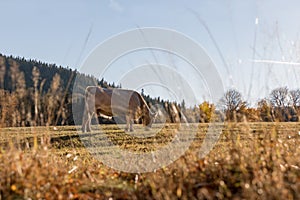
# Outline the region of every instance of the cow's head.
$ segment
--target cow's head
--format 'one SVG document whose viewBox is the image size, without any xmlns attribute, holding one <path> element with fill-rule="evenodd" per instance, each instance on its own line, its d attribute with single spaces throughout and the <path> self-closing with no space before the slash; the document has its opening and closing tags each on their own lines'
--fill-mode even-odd
<svg viewBox="0 0 300 200">
<path fill-rule="evenodd" d="M 157 115 L 157 113 L 153 112 L 152 113 L 149 109 L 149 113 L 145 114 L 143 118 L 143 122 L 146 127 L 146 130 L 149 130 L 151 128 L 154 121 Z"/>
</svg>

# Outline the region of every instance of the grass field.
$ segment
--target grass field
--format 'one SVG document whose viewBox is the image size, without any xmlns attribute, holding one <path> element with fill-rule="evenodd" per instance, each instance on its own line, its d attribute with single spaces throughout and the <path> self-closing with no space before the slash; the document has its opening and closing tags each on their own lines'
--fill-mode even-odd
<svg viewBox="0 0 300 200">
<path fill-rule="evenodd" d="M 171 142 L 178 131 L 178 124 L 168 124 L 155 135 L 151 135 L 162 126 L 155 124 L 152 132 L 144 132 L 143 127 L 137 126 L 134 135 L 126 134 L 115 125 L 101 125 L 101 128 L 95 126 L 93 132 L 89 134 L 78 133 L 76 127 L 69 126 L 63 127 L 44 127 L 10 128 L 1 129 L 0 136 L 1 149 L 0 154 L 0 199 L 157 199 L 296 199 L 300 199 L 300 123 L 229 123 L 224 126 L 218 142 L 206 157 L 199 159 L 198 154 L 208 128 L 208 124 L 194 124 L 184 131 L 182 139 L 192 144 L 189 148 L 179 159 L 169 165 L 148 173 L 128 173 L 115 170 L 103 164 L 90 150 L 101 146 L 101 155 L 112 151 L 112 147 L 103 142 L 105 137 L 122 150 L 143 154 L 162 148 Z M 139 137 L 139 134 L 149 134 L 149 137 Z"/>
</svg>

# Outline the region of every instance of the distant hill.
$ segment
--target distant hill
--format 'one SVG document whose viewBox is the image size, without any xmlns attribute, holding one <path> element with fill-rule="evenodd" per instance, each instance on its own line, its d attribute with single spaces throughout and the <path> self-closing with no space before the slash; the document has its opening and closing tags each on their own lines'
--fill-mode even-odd
<svg viewBox="0 0 300 200">
<path fill-rule="evenodd" d="M 73 85 L 75 76 L 80 76 L 85 79 L 92 83 L 96 78 L 89 75 L 79 73 L 78 71 L 70 68 L 66 68 L 61 66 L 57 66 L 56 64 L 50 64 L 35 60 L 31 59 L 27 59 L 19 57 L 7 56 L 0 54 L 0 56 L 4 61 L 5 71 L 4 76 L 4 84 L 0 88 L 9 91 L 15 90 L 13 88 L 11 72 L 12 73 L 11 67 L 12 68 L 15 62 L 19 71 L 24 73 L 24 76 L 27 89 L 33 88 L 33 81 L 32 77 L 33 77 L 32 73 L 34 66 L 38 69 L 40 73 L 39 79 L 40 79 L 39 83 L 42 83 L 44 79 L 42 91 L 47 92 L 51 86 L 51 82 L 56 73 L 60 76 L 62 82 L 61 86 L 64 91 L 68 85 L 68 92 L 72 92 Z M 115 84 L 109 84 L 103 79 L 97 82 L 103 87 L 113 87 Z M 4 69 L 0 69 L 2 71 Z"/>
</svg>

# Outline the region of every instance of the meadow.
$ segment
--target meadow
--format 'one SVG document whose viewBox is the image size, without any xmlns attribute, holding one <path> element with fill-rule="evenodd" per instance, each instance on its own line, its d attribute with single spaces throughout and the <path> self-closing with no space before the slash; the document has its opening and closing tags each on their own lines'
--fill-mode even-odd
<svg viewBox="0 0 300 200">
<path fill-rule="evenodd" d="M 256 123 L 226 123 L 222 129 L 222 133 L 216 145 L 204 158 L 199 158 L 198 153 L 208 128 L 208 124 L 196 124 L 184 133 L 186 140 L 190 140 L 191 146 L 182 156 L 171 164 L 151 172 L 143 173 L 128 173 L 112 169 L 101 162 L 90 150 L 93 146 L 87 148 L 89 139 L 98 140 L 94 145 L 101 145 L 103 135 L 122 149 L 142 153 L 154 151 L 168 144 L 173 138 L 179 125 L 173 124 L 167 124 L 154 137 L 137 137 L 125 133 L 115 125 L 101 125 L 101 128 L 94 126 L 94 131 L 90 134 L 77 132 L 77 127 L 73 126 L 10 128 L 2 128 L 0 134 L 0 199 L 300 199 L 300 123 L 268 123 L 258 122 Z M 137 125 L 135 135 L 143 132 L 143 128 Z M 110 150 L 110 146 L 105 146 L 102 153 Z M 155 123 L 153 130 L 161 128 Z"/>
</svg>

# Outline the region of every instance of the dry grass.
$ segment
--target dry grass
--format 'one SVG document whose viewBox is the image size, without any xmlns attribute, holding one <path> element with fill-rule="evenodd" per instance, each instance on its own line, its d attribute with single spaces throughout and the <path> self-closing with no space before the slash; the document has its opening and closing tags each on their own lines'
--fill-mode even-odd
<svg viewBox="0 0 300 200">
<path fill-rule="evenodd" d="M 219 141 L 211 153 L 203 159 L 199 159 L 197 155 L 199 147 L 201 146 L 207 125 L 203 124 L 199 125 L 197 135 L 190 148 L 182 157 L 169 166 L 151 173 L 135 174 L 125 173 L 116 171 L 104 165 L 93 157 L 84 147 L 74 127 L 61 127 L 11 128 L 1 129 L 0 176 L 0 199 L 106 199 L 110 198 L 117 199 L 234 199 L 298 199 L 300 195 L 300 134 L 300 123 L 234 123 L 226 125 Z M 126 136 L 113 125 L 103 127 L 110 139 L 123 148 L 154 150 L 155 146 L 148 138 L 132 140 L 132 136 Z M 169 125 L 155 137 L 157 147 L 162 146 L 169 142 L 175 125 Z M 191 139 L 187 131 L 187 138 Z M 97 134 L 97 129 L 93 134 Z"/>
</svg>

